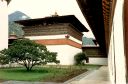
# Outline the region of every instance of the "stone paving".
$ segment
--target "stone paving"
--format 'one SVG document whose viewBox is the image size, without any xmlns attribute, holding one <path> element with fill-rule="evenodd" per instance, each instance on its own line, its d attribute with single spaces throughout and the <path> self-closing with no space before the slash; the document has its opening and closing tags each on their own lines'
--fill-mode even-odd
<svg viewBox="0 0 128 84">
<path fill-rule="evenodd" d="M 111 84 L 108 77 L 109 77 L 108 74 L 108 70 L 107 66 L 104 66 L 100 68 L 101 69 L 96 70 L 84 77 L 79 80 L 75 81 L 75 80 L 67 84 Z"/>
<path fill-rule="evenodd" d="M 111 84 L 109 81 L 108 70 L 107 66 L 102 66 L 101 68 L 97 70 L 91 71 L 86 72 L 74 78 L 63 83 L 59 83 L 47 82 L 30 82 L 16 81 L 8 81 L 1 83 L 0 84 Z"/>
</svg>

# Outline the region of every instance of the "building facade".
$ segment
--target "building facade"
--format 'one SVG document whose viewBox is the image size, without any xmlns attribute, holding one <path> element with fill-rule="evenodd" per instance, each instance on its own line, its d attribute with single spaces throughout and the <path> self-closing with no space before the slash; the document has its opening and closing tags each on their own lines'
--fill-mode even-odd
<svg viewBox="0 0 128 84">
<path fill-rule="evenodd" d="M 82 39 L 82 51 L 89 57 L 89 61 L 88 64 L 92 64 L 101 65 L 107 65 L 108 64 L 107 60 L 108 62 L 107 56 L 104 54 L 99 46 L 99 45 L 95 39 L 94 38 L 90 38 L 84 37 Z"/>
<path fill-rule="evenodd" d="M 24 37 L 34 41 L 37 43 L 44 45 L 46 45 L 46 46 L 48 50 L 53 52 L 57 52 L 58 56 L 57 57 L 58 60 L 60 60 L 60 64 L 63 65 L 73 65 L 74 63 L 74 55 L 80 52 L 82 52 L 82 36 L 83 36 L 82 32 L 85 31 L 87 32 L 88 31 L 79 21 L 75 16 L 71 15 L 67 16 L 55 16 L 43 18 L 37 19 L 33 19 L 17 21 L 16 22 L 22 25 L 24 25 L 23 29 L 25 33 Z"/>
<path fill-rule="evenodd" d="M 127 0 L 77 0 L 78 3 L 81 9 L 95 36 L 100 46 L 100 47 L 103 51 L 108 57 L 109 79 L 110 78 L 112 84 L 126 84 L 127 79 L 128 75 L 128 71 L 127 64 L 128 66 L 127 57 L 127 37 L 127 16 L 127 4 L 128 4 Z"/>
<path fill-rule="evenodd" d="M 89 63 L 87 64 L 91 64 L 102 65 L 107 65 L 108 64 L 108 60 L 106 56 L 105 57 L 104 53 L 102 53 L 99 46 L 92 45 L 94 46 L 82 46 L 82 50 L 89 58 Z"/>
</svg>

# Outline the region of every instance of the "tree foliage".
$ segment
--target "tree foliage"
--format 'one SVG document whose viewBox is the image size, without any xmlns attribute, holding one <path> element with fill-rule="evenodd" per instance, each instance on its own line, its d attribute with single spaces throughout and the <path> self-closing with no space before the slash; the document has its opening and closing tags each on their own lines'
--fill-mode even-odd
<svg viewBox="0 0 128 84">
<path fill-rule="evenodd" d="M 84 60 L 86 60 L 87 63 L 89 60 L 89 59 L 86 55 L 85 53 L 81 52 L 79 53 L 77 53 L 74 57 L 75 61 L 75 65 L 83 65 L 84 64 Z"/>
<path fill-rule="evenodd" d="M 39 44 L 38 44 L 33 41 L 31 41 L 27 39 L 22 39 L 24 40 L 17 40 L 12 43 L 11 47 L 10 47 L 7 49 L 2 50 L 0 53 L 0 63 L 3 64 L 8 64 L 9 62 L 12 63 L 17 63 L 22 65 L 25 66 L 28 71 L 32 69 L 33 66 L 37 65 L 50 63 L 54 62 L 55 63 L 59 63 L 58 59 L 57 61 L 56 59 L 57 53 L 48 51 L 46 47 L 46 46 Z"/>
<path fill-rule="evenodd" d="M 14 34 L 18 37 L 20 38 L 24 35 L 24 31 L 22 29 L 23 26 L 18 24 L 14 22 L 9 22 L 9 35 Z"/>
</svg>

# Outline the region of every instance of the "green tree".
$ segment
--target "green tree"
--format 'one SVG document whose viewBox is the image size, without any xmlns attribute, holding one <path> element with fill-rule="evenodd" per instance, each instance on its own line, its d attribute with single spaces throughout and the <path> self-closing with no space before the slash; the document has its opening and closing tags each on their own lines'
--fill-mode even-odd
<svg viewBox="0 0 128 84">
<path fill-rule="evenodd" d="M 13 63 L 17 63 L 26 67 L 27 71 L 30 71 L 33 67 L 33 66 L 37 65 L 50 63 L 54 62 L 55 63 L 59 63 L 59 60 L 56 60 L 57 53 L 53 52 L 49 52 L 46 47 L 46 46 L 39 44 L 38 44 L 33 41 L 26 39 L 22 39 L 24 40 L 17 40 L 12 43 L 11 47 L 10 47 L 7 49 L 1 51 L 0 54 L 0 63 L 3 64 Z"/>
<path fill-rule="evenodd" d="M 23 26 L 18 24 L 14 22 L 9 22 L 9 35 L 15 34 L 16 36 L 20 38 L 23 37 L 24 33 L 24 31 L 22 29 Z"/>
</svg>

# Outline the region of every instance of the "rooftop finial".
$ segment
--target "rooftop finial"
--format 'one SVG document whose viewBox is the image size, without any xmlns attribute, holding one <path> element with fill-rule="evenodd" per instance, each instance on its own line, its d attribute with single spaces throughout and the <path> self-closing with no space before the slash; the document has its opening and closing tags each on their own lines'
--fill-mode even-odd
<svg viewBox="0 0 128 84">
<path fill-rule="evenodd" d="M 51 16 L 54 17 L 59 16 L 57 12 L 55 11 L 54 15 Z"/>
</svg>

